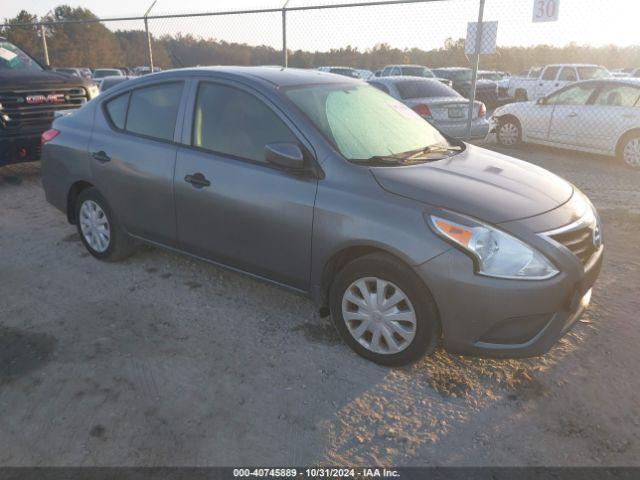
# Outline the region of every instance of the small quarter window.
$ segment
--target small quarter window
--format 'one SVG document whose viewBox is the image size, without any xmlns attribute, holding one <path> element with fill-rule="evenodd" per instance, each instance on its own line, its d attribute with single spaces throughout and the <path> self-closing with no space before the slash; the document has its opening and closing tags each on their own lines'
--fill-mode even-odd
<svg viewBox="0 0 640 480">
<path fill-rule="evenodd" d="M 115 127 L 119 129 L 124 129 L 125 125 L 127 110 L 128 103 L 129 99 L 129 93 L 126 93 L 115 98 L 107 102 L 105 106 L 109 118 Z"/>
</svg>

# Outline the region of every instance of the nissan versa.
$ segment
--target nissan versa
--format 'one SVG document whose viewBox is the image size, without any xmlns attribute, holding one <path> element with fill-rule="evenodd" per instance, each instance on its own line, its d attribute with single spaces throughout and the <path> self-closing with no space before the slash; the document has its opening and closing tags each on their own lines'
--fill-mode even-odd
<svg viewBox="0 0 640 480">
<path fill-rule="evenodd" d="M 95 258 L 114 261 L 130 254 L 134 240 L 149 242 L 259 277 L 310 295 L 325 314 L 330 314 L 343 339 L 360 355 L 383 365 L 403 365 L 433 351 L 440 342 L 449 352 L 496 357 L 519 357 L 543 354 L 573 325 L 590 301 L 591 290 L 601 268 L 603 249 L 600 219 L 589 201 L 576 187 L 539 167 L 448 138 L 398 100 L 360 81 L 319 71 L 250 67 L 173 70 L 114 86 L 73 114 L 59 118 L 43 136 L 42 180 L 48 201 L 67 214 L 68 221 L 77 225 L 82 243 Z"/>
</svg>

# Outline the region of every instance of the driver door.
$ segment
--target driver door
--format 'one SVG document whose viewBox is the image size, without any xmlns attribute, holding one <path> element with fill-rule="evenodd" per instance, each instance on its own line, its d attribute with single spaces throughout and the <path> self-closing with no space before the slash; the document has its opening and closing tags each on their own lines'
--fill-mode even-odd
<svg viewBox="0 0 640 480">
<path fill-rule="evenodd" d="M 552 94 L 547 98 L 546 103 L 554 106 L 548 139 L 549 142 L 559 146 L 576 146 L 580 145 L 579 134 L 579 129 L 581 125 L 588 120 L 589 109 L 588 104 L 597 88 L 597 83 L 590 82 L 576 85 L 572 85 Z"/>
</svg>

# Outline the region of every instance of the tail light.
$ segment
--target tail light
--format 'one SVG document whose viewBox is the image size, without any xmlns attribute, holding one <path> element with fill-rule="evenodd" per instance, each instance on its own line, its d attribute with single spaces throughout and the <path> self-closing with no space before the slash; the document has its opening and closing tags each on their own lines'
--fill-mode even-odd
<svg viewBox="0 0 640 480">
<path fill-rule="evenodd" d="M 486 105 L 482 102 L 480 102 L 479 112 L 478 116 L 481 118 L 485 117 L 487 112 Z"/>
<path fill-rule="evenodd" d="M 57 137 L 60 133 L 61 132 L 55 129 L 49 129 L 44 132 L 41 136 L 41 143 L 40 141 L 41 146 Z"/>
<path fill-rule="evenodd" d="M 431 112 L 429 108 L 426 104 L 418 104 L 411 108 L 422 117 L 429 117 L 431 116 Z"/>
</svg>

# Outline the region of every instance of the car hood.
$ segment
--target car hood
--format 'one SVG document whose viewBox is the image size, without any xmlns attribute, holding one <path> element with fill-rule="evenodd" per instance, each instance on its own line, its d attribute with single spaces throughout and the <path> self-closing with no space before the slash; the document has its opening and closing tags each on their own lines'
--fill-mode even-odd
<svg viewBox="0 0 640 480">
<path fill-rule="evenodd" d="M 64 87 L 87 86 L 92 82 L 66 74 L 49 70 L 40 71 L 20 70 L 0 70 L 0 79 L 3 89 L 24 88 L 24 89 L 43 87 Z"/>
<path fill-rule="evenodd" d="M 403 167 L 371 167 L 372 173 L 382 188 L 389 192 L 440 208 L 449 209 L 494 224 L 526 218 L 555 209 L 569 200 L 573 192 L 573 187 L 563 179 L 537 166 L 491 151 L 467 144 L 466 150 L 450 158 L 433 162 Z"/>
</svg>

